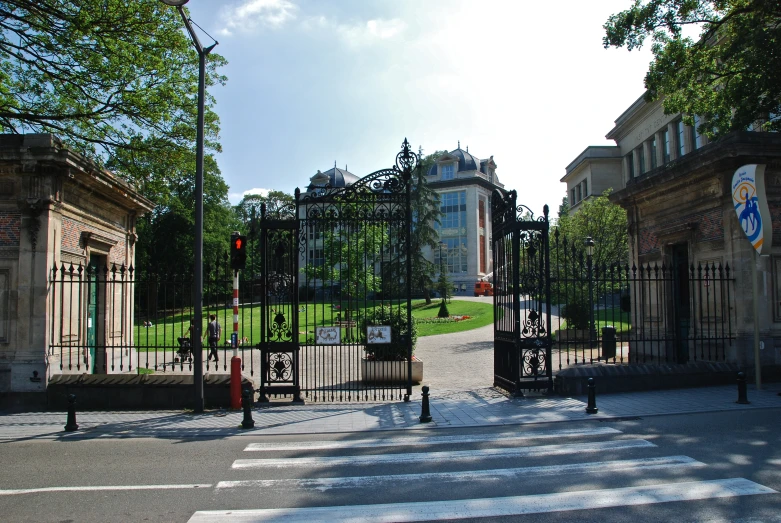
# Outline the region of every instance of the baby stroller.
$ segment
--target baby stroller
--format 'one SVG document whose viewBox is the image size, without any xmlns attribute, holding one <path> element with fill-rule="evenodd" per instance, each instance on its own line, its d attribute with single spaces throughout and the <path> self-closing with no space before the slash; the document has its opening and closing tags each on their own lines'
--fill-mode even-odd
<svg viewBox="0 0 781 523">
<path fill-rule="evenodd" d="M 180 346 L 177 351 L 177 355 L 176 362 L 192 361 L 192 347 L 190 338 L 184 337 L 178 337 L 177 340 Z"/>
</svg>

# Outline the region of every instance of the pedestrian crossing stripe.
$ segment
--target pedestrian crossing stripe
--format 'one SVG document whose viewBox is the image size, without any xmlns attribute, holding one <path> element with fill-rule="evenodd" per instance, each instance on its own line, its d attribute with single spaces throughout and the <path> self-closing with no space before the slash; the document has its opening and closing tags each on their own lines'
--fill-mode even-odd
<svg viewBox="0 0 781 523">
<path fill-rule="evenodd" d="M 545 439 L 613 435 L 620 434 L 622 431 L 609 427 L 537 431 L 511 432 L 496 434 L 478 434 L 435 436 L 410 436 L 352 440 L 322 441 L 276 442 L 250 443 L 244 450 L 249 452 L 270 451 L 306 450 L 327 450 L 361 448 L 373 448 L 385 446 L 409 446 L 470 443 L 481 442 L 510 441 L 532 439 Z"/>
<path fill-rule="evenodd" d="M 599 452 L 633 448 L 656 447 L 653 443 L 640 439 L 625 440 L 532 446 L 533 447 L 480 449 L 463 451 L 429 452 L 364 455 L 360 456 L 333 456 L 271 459 L 236 459 L 231 467 L 235 469 L 308 467 L 330 467 L 340 465 L 364 465 L 418 463 L 437 461 L 465 461 L 495 458 L 510 458 L 552 455 L 580 454 L 590 452 Z"/>
<path fill-rule="evenodd" d="M 720 480 L 685 482 L 617 488 L 493 498 L 345 506 L 235 510 L 198 511 L 190 518 L 189 523 L 218 523 L 224 521 L 243 523 L 279 522 L 290 523 L 310 523 L 314 521 L 323 521 L 349 523 L 395 523 L 509 516 L 656 504 L 660 503 L 688 501 L 777 493 L 772 489 L 743 478 L 733 478 Z"/>
<path fill-rule="evenodd" d="M 252 480 L 220 481 L 215 488 L 220 489 L 238 488 L 288 491 L 292 489 L 326 491 L 334 489 L 381 488 L 418 481 L 444 483 L 466 482 L 470 484 L 496 482 L 521 479 L 527 477 L 537 477 L 549 475 L 614 473 L 629 470 L 651 470 L 669 468 L 705 467 L 705 464 L 687 456 L 671 456 L 667 457 L 594 462 L 546 466 L 536 466 L 486 470 L 369 476 L 267 480 Z"/>
</svg>

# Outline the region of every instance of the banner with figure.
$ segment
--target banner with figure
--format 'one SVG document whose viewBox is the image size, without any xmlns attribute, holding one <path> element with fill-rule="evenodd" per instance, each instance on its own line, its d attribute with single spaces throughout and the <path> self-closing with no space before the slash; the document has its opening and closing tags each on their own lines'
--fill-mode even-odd
<svg viewBox="0 0 781 523">
<path fill-rule="evenodd" d="M 764 247 L 767 253 L 772 246 L 772 228 L 771 219 L 765 192 L 765 165 L 757 164 L 749 164 L 741 167 L 734 173 L 732 181 L 732 197 L 736 213 L 741 227 L 757 253 L 761 254 Z"/>
</svg>

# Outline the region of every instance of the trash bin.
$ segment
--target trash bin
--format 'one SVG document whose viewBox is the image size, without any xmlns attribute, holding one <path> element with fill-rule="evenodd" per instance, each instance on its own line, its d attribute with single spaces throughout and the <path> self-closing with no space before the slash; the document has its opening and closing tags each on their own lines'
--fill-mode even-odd
<svg viewBox="0 0 781 523">
<path fill-rule="evenodd" d="M 600 359 L 607 360 L 615 358 L 616 354 L 616 329 L 612 326 L 606 326 L 602 328 L 602 350 Z"/>
</svg>

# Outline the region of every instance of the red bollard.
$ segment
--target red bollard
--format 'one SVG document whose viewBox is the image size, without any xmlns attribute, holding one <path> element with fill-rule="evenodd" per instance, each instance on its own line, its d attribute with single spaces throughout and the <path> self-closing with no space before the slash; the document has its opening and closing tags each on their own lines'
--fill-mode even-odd
<svg viewBox="0 0 781 523">
<path fill-rule="evenodd" d="M 231 357 L 231 376 L 230 387 L 231 409 L 241 409 L 241 357 Z"/>
</svg>

